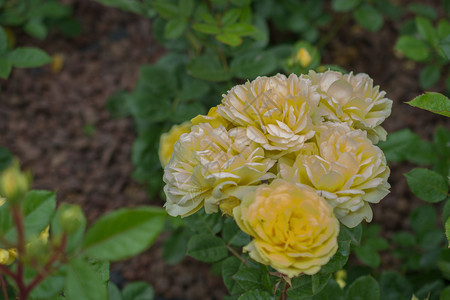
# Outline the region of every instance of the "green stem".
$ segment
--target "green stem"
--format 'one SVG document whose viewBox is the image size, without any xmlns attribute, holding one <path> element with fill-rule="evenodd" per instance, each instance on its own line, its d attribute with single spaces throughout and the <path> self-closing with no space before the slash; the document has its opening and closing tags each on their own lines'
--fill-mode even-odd
<svg viewBox="0 0 450 300">
<path fill-rule="evenodd" d="M 239 259 L 240 259 L 242 263 L 244 263 L 248 268 L 249 266 L 249 265 L 246 260 L 239 255 L 240 254 L 236 252 L 232 247 L 227 244 L 226 246 L 229 251 L 235 256 Z"/>
<path fill-rule="evenodd" d="M 281 295 L 281 296 L 280 300 L 286 300 L 287 298 L 287 289 L 288 285 L 286 281 L 284 281 L 282 290 Z"/>
</svg>

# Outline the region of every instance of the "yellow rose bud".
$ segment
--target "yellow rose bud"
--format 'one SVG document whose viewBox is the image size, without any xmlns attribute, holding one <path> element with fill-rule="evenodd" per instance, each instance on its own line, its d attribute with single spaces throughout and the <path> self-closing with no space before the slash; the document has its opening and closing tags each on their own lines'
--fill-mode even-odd
<svg viewBox="0 0 450 300">
<path fill-rule="evenodd" d="M 62 229 L 69 234 L 75 232 L 81 226 L 85 223 L 85 217 L 80 206 L 76 205 L 67 204 L 63 204 L 60 209 L 61 211 L 58 220 Z"/>
<path fill-rule="evenodd" d="M 236 222 L 241 229 L 254 238 L 243 250 L 249 252 L 250 257 L 256 261 L 270 266 L 291 278 L 301 274 L 315 274 L 328 262 L 338 249 L 337 238 L 339 231 L 339 223 L 334 216 L 332 209 L 325 200 L 309 187 L 288 182 L 277 178 L 269 185 L 260 185 L 255 192 L 247 194 L 242 200 L 241 205 L 235 208 L 233 212 Z"/>
<path fill-rule="evenodd" d="M 312 60 L 312 58 L 308 51 L 304 48 L 300 48 L 296 56 L 296 60 L 299 61 L 301 66 L 305 68 L 305 67 L 309 66 Z"/>
<path fill-rule="evenodd" d="M 185 122 L 179 125 L 175 125 L 171 128 L 169 132 L 162 134 L 160 138 L 159 153 L 159 157 L 162 167 L 165 167 L 169 162 L 171 157 L 174 150 L 174 146 L 176 142 L 180 137 L 183 133 L 189 133 L 192 125 L 190 122 Z"/>
<path fill-rule="evenodd" d="M 17 201 L 25 195 L 29 188 L 30 182 L 29 175 L 22 173 L 17 162 L 14 162 L 11 166 L 4 170 L 0 177 L 0 194 L 10 201 L 13 202 Z"/>
<path fill-rule="evenodd" d="M 13 249 L 7 249 L 9 250 L 4 249 L 0 249 L 0 264 L 5 265 L 10 265 L 14 261 L 15 257 Z"/>
<path fill-rule="evenodd" d="M 338 284 L 341 288 L 342 289 L 346 286 L 347 272 L 344 270 L 340 270 L 335 273 L 335 279 Z"/>
</svg>

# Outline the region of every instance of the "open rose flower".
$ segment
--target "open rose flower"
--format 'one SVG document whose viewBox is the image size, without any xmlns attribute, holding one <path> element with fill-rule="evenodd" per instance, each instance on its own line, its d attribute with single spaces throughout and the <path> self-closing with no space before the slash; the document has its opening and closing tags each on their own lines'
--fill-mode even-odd
<svg viewBox="0 0 450 300">
<path fill-rule="evenodd" d="M 170 160 L 171 157 L 174 150 L 174 146 L 176 142 L 180 137 L 183 133 L 189 133 L 192 126 L 191 122 L 185 122 L 179 125 L 175 125 L 171 128 L 169 132 L 162 134 L 160 138 L 159 153 L 159 157 L 162 167 L 166 166 Z"/>
<path fill-rule="evenodd" d="M 274 177 L 274 175 L 268 172 L 275 162 L 269 158 L 265 157 L 264 149 L 247 138 L 244 128 L 234 128 L 228 131 L 221 125 L 214 129 L 208 122 L 193 126 L 189 134 L 183 134 L 175 145 L 175 149 L 171 159 L 164 171 L 164 181 L 166 185 L 164 189 L 167 199 L 165 206 L 169 214 L 173 216 L 187 216 L 195 212 L 204 205 L 206 213 L 211 213 L 217 211 L 221 201 L 226 199 L 238 192 L 238 188 L 258 184 L 263 180 Z"/>
<path fill-rule="evenodd" d="M 368 136 L 374 143 L 378 143 L 379 140 L 384 141 L 386 138 L 387 132 L 379 125 L 391 114 L 392 100 L 385 97 L 385 91 L 379 91 L 379 86 L 373 86 L 373 80 L 366 74 L 343 74 L 339 72 L 329 71 L 322 73 L 311 72 L 305 77 L 310 79 L 313 85 L 317 86 L 321 97 L 319 108 L 320 113 L 327 121 L 338 121 L 347 123 L 351 127 L 358 129 L 366 130 Z"/>
<path fill-rule="evenodd" d="M 279 74 L 272 77 L 258 77 L 254 81 L 233 87 L 223 99 L 222 104 L 218 106 L 217 112 L 235 126 L 240 126 L 246 128 L 248 138 L 261 145 L 266 150 L 270 152 L 266 153 L 274 158 L 286 153 L 299 150 L 307 140 L 314 136 L 312 121 L 314 112 L 319 102 L 319 97 L 309 80 L 300 78 L 292 73 L 288 78 L 284 75 Z"/>
<path fill-rule="evenodd" d="M 233 210 L 234 216 L 239 227 L 254 239 L 243 250 L 248 251 L 251 258 L 263 264 L 269 265 L 278 271 L 291 277 L 303 274 L 311 275 L 317 273 L 323 265 L 325 265 L 336 252 L 338 247 L 337 238 L 339 231 L 339 223 L 333 214 L 332 207 L 312 189 L 306 186 L 299 186 L 277 178 L 269 185 L 261 185 L 252 193 L 245 195 L 240 205 Z"/>
<path fill-rule="evenodd" d="M 389 193 L 390 186 L 387 180 L 390 172 L 383 152 L 368 139 L 365 131 L 352 129 L 347 125 L 340 123 L 327 123 L 315 129 L 318 131 L 317 142 L 319 153 L 315 155 L 299 155 L 293 165 L 280 164 L 280 178 L 307 185 L 318 191 L 320 195 L 324 197 L 333 208 L 336 216 L 343 224 L 349 227 L 357 226 L 364 219 L 369 223 L 372 219 L 372 212 L 369 203 L 377 203 Z"/>
</svg>

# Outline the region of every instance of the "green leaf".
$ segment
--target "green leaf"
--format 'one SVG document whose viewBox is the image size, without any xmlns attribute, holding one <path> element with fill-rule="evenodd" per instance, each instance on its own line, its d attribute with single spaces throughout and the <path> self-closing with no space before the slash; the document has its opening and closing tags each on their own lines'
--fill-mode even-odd
<svg viewBox="0 0 450 300">
<path fill-rule="evenodd" d="M 361 2 L 361 0 L 333 0 L 332 3 L 332 9 L 338 12 L 348 12 L 356 8 Z"/>
<path fill-rule="evenodd" d="M 434 20 L 437 18 L 437 14 L 436 10 L 432 7 L 428 5 L 424 4 L 416 3 L 412 3 L 407 6 L 408 10 L 409 10 L 417 15 L 422 16 L 429 19 Z"/>
<path fill-rule="evenodd" d="M 446 299 L 450 299 L 450 286 L 445 287 L 443 290 L 442 290 L 440 294 L 440 298 L 438 299 L 444 300 Z"/>
<path fill-rule="evenodd" d="M 220 34 L 216 35 L 216 39 L 221 42 L 230 46 L 235 47 L 241 44 L 242 43 L 242 39 L 237 35 L 232 33 L 222 33 L 224 34 Z"/>
<path fill-rule="evenodd" d="M 395 49 L 401 52 L 408 58 L 412 60 L 421 62 L 427 60 L 430 54 L 430 49 L 426 43 L 420 40 L 408 35 L 403 35 L 396 41 Z"/>
<path fill-rule="evenodd" d="M 408 232 L 396 232 L 392 237 L 392 241 L 396 244 L 400 246 L 405 248 L 409 248 L 413 247 L 416 243 L 416 241 L 415 236 Z"/>
<path fill-rule="evenodd" d="M 5 52 L 8 48 L 8 39 L 6 34 L 2 26 L 0 26 L 0 53 L 1 53 Z"/>
<path fill-rule="evenodd" d="M 383 26 L 384 20 L 383 15 L 371 5 L 364 4 L 354 11 L 354 17 L 358 24 L 363 27 L 373 32 L 375 32 L 379 30 Z"/>
<path fill-rule="evenodd" d="M 411 190 L 415 195 L 421 199 L 426 201 L 432 203 L 438 202 L 444 200 L 447 196 L 449 187 L 446 179 L 439 174 L 433 171 L 427 169 L 421 168 L 416 168 L 411 171 L 405 174 L 408 184 Z"/>
<path fill-rule="evenodd" d="M 410 223 L 413 230 L 420 236 L 424 235 L 429 231 L 434 229 L 436 225 L 437 217 L 436 211 L 433 206 L 427 205 L 421 205 L 413 210 L 410 215 Z"/>
<path fill-rule="evenodd" d="M 320 272 L 326 274 L 335 272 L 343 268 L 346 263 L 347 263 L 350 252 L 351 237 L 348 234 L 344 228 L 344 225 L 341 224 L 341 229 L 338 236 L 338 250 L 334 256 L 330 260 L 327 264 L 323 266 Z"/>
<path fill-rule="evenodd" d="M 106 261 L 102 261 L 93 259 L 88 259 L 88 262 L 90 265 L 97 273 L 99 275 L 101 279 L 104 283 L 107 283 L 110 277 L 110 263 Z"/>
<path fill-rule="evenodd" d="M 192 14 L 195 5 L 194 0 L 180 0 L 179 3 L 179 8 L 180 14 L 186 17 L 188 17 Z"/>
<path fill-rule="evenodd" d="M 450 245 L 450 218 L 448 218 L 445 223 L 445 232 L 447 239 Z"/>
<path fill-rule="evenodd" d="M 32 36 L 32 37 L 43 40 L 47 35 L 48 31 L 46 26 L 44 24 L 41 19 L 31 19 L 25 24 L 23 28 L 25 32 Z"/>
<path fill-rule="evenodd" d="M 0 146 L 0 172 L 1 172 L 7 168 L 12 162 L 13 160 L 13 156 L 11 152 L 7 149 L 5 148 Z"/>
<path fill-rule="evenodd" d="M 222 276 L 224 283 L 228 290 L 231 295 L 241 293 L 244 291 L 237 282 L 232 278 L 239 270 L 243 263 L 236 257 L 232 256 L 225 259 L 222 264 Z"/>
<path fill-rule="evenodd" d="M 423 89 L 427 89 L 432 87 L 439 81 L 440 77 L 440 70 L 439 66 L 435 65 L 428 65 L 424 67 L 424 68 L 421 72 L 419 78 L 420 84 Z"/>
<path fill-rule="evenodd" d="M 195 77 L 203 79 L 210 81 L 217 81 L 217 82 L 230 80 L 231 76 L 231 73 L 226 71 L 221 63 L 217 57 L 211 54 L 204 54 L 206 55 L 199 56 L 194 58 L 188 63 L 187 68 L 189 74 Z"/>
<path fill-rule="evenodd" d="M 274 300 L 275 298 L 267 292 L 262 290 L 254 290 L 246 292 L 239 297 L 238 300 Z"/>
<path fill-rule="evenodd" d="M 256 30 L 254 26 L 250 24 L 244 23 L 234 23 L 223 28 L 224 33 L 233 34 L 239 36 L 245 36 L 253 34 Z"/>
<path fill-rule="evenodd" d="M 34 288 L 31 292 L 29 296 L 30 299 L 48 299 L 54 297 L 62 291 L 64 287 L 66 276 L 66 268 L 62 267 L 55 272 L 48 276 Z M 25 274 L 26 280 L 30 280 L 37 276 L 37 272 L 26 267 Z"/>
<path fill-rule="evenodd" d="M 222 17 L 221 20 L 222 27 L 226 27 L 230 25 L 235 23 L 241 14 L 241 9 L 231 9 L 227 11 L 226 11 Z"/>
<path fill-rule="evenodd" d="M 312 297 L 312 300 L 343 300 L 344 296 L 343 291 L 339 285 L 334 279 L 330 279 L 324 289 Z"/>
<path fill-rule="evenodd" d="M 277 64 L 277 58 L 273 53 L 269 52 L 248 52 L 248 53 L 235 57 L 232 61 L 230 65 L 230 70 L 237 78 L 247 79 L 251 80 L 259 76 L 267 75 L 275 71 Z"/>
<path fill-rule="evenodd" d="M 187 251 L 187 244 L 189 239 L 189 235 L 188 235 L 186 230 L 181 230 L 171 234 L 168 238 L 164 243 L 163 248 L 163 258 L 165 263 L 171 265 L 177 264 L 181 262 L 185 256 Z"/>
<path fill-rule="evenodd" d="M 203 96 L 207 94 L 210 89 L 210 87 L 208 83 L 203 80 L 191 77 L 191 76 L 186 75 L 182 77 L 182 88 L 180 94 L 179 93 L 180 100 L 190 100 L 192 99 L 197 100 Z"/>
<path fill-rule="evenodd" d="M 449 35 L 450 35 L 450 23 L 449 21 L 445 19 L 441 19 L 438 24 L 437 27 L 437 32 L 439 39 L 443 39 Z"/>
<path fill-rule="evenodd" d="M 180 13 L 178 7 L 174 4 L 168 1 L 164 0 L 161 0 L 157 1 L 152 1 L 152 5 L 161 16 L 165 18 L 173 18 L 179 16 Z"/>
<path fill-rule="evenodd" d="M 450 60 L 450 34 L 449 34 L 439 42 L 439 46 L 441 50 L 447 59 L 448 60 Z"/>
<path fill-rule="evenodd" d="M 430 20 L 427 19 L 422 17 L 418 16 L 415 20 L 418 31 L 422 37 L 430 43 L 433 47 L 437 45 L 438 39 L 437 31 L 434 28 Z"/>
<path fill-rule="evenodd" d="M 363 276 L 354 281 L 348 288 L 346 292 L 345 299 L 348 300 L 380 300 L 380 290 L 379 286 L 377 282 L 373 277 L 369 276 Z"/>
<path fill-rule="evenodd" d="M 221 33 L 221 29 L 216 25 L 218 24 L 210 24 L 200 23 L 197 23 L 193 24 L 192 28 L 200 32 L 208 34 L 219 34 Z"/>
<path fill-rule="evenodd" d="M 332 274 L 317 274 L 312 276 L 306 275 L 301 275 L 303 276 L 293 278 L 291 282 L 293 286 L 287 290 L 287 295 L 294 299 L 302 299 L 306 298 L 311 297 L 320 292 L 327 284 Z"/>
<path fill-rule="evenodd" d="M 383 151 L 388 161 L 400 162 L 405 160 L 407 156 L 406 153 L 411 147 L 411 144 L 418 140 L 420 138 L 414 133 L 408 129 L 403 129 L 398 131 L 391 133 L 387 136 L 387 140 L 384 142 L 380 142 L 378 145 Z"/>
<path fill-rule="evenodd" d="M 235 221 L 231 218 L 227 218 L 224 223 L 223 231 L 222 232 L 222 236 L 224 240 L 228 244 L 233 246 L 240 247 L 247 245 L 251 240 L 250 236 L 245 233 L 237 226 Z"/>
<path fill-rule="evenodd" d="M 450 216 L 450 198 L 448 199 L 447 199 L 445 204 L 444 207 L 442 215 L 442 223 L 446 224 L 445 223 L 445 222 Z"/>
<path fill-rule="evenodd" d="M 108 6 L 116 7 L 121 9 L 122 10 L 132 12 L 138 14 L 144 15 L 145 11 L 145 9 L 141 3 L 135 0 L 96 0 L 96 1 Z"/>
<path fill-rule="evenodd" d="M 263 287 L 261 283 L 261 278 L 260 273 L 258 270 L 246 267 L 241 269 L 233 276 L 232 277 L 239 285 L 244 291 L 248 290 L 246 291 L 257 289 L 263 289 Z"/>
<path fill-rule="evenodd" d="M 227 257 L 228 253 L 225 242 L 221 239 L 217 237 L 213 236 L 209 234 L 199 234 L 195 235 L 189 240 L 187 254 L 203 262 L 211 263 L 219 261 Z"/>
<path fill-rule="evenodd" d="M 8 58 L 11 63 L 15 67 L 24 68 L 28 68 L 39 67 L 46 64 L 50 63 L 52 59 L 48 54 L 41 50 L 37 48 L 29 47 L 19 47 L 8 53 Z"/>
<path fill-rule="evenodd" d="M 130 98 L 130 94 L 124 91 L 120 91 L 113 94 L 109 97 L 107 102 L 106 107 L 110 116 L 111 116 L 116 119 L 129 116 L 130 114 L 130 109 L 128 106 L 128 101 Z"/>
<path fill-rule="evenodd" d="M 153 300 L 154 298 L 154 292 L 152 287 L 146 282 L 140 281 L 136 281 L 138 282 L 134 282 L 127 284 L 123 290 L 122 294 L 123 296 L 123 300 Z"/>
<path fill-rule="evenodd" d="M 379 255 L 376 250 L 372 248 L 368 245 L 362 245 L 362 246 L 358 248 L 354 248 L 354 251 L 359 260 L 363 263 L 373 268 L 378 268 L 380 264 L 381 260 Z"/>
<path fill-rule="evenodd" d="M 101 300 L 107 300 L 107 289 L 99 275 L 93 269 L 90 265 L 81 258 L 76 258 L 69 261 L 68 267 L 68 271 L 66 281 L 66 296 L 70 299 Z"/>
<path fill-rule="evenodd" d="M 167 39 L 174 39 L 178 38 L 183 35 L 187 27 L 187 23 L 186 19 L 182 18 L 175 18 L 167 22 L 164 29 L 164 37 Z"/>
<path fill-rule="evenodd" d="M 163 228 L 165 219 L 165 211 L 159 208 L 147 207 L 130 209 L 126 208 L 114 211 L 98 219 L 87 232 L 83 241 L 83 251 L 88 256 L 102 260 L 118 260 L 127 258 L 137 254 L 148 248 L 152 244 Z"/>
<path fill-rule="evenodd" d="M 402 276 L 398 273 L 393 271 L 383 271 L 381 275 L 380 280 L 381 299 L 387 300 L 410 299 L 413 292 L 413 288 L 410 282 L 406 278 Z"/>
<path fill-rule="evenodd" d="M 119 289 L 115 284 L 110 281 L 109 283 L 108 281 L 108 300 L 123 300 L 121 293 Z"/>
<path fill-rule="evenodd" d="M 0 57 L 0 78 L 6 79 L 8 78 L 10 74 L 12 69 L 12 65 L 10 61 L 7 59 L 2 57 L 1 59 Z"/>
<path fill-rule="evenodd" d="M 342 240 L 346 241 L 350 241 L 352 245 L 359 246 L 360 244 L 362 233 L 362 223 L 357 226 L 353 228 L 349 228 L 344 225 L 341 224 L 340 229 L 340 236 Z"/>
</svg>

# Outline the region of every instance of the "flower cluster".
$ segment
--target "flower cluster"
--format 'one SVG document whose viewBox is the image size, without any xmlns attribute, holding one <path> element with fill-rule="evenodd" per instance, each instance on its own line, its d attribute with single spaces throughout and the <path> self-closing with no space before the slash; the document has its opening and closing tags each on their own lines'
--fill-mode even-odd
<svg viewBox="0 0 450 300">
<path fill-rule="evenodd" d="M 253 81 L 233 87 L 223 98 L 221 104 L 211 109 L 208 115 L 194 118 L 181 136 L 178 129 L 172 134 L 177 141 L 169 162 L 165 166 L 164 178 L 167 201 L 165 207 L 171 216 L 188 216 L 203 207 L 207 213 L 220 211 L 233 217 L 240 228 L 254 239 L 244 248 L 254 260 L 267 265 L 290 277 L 302 274 L 315 274 L 337 252 L 337 238 L 339 231 L 339 221 L 350 228 L 356 226 L 364 220 L 370 222 L 372 218 L 370 203 L 377 203 L 389 193 L 388 177 L 390 172 L 383 152 L 374 144 L 386 138 L 386 132 L 380 125 L 390 113 L 392 104 L 366 74 L 343 74 L 332 71 L 317 73 L 311 71 L 308 75 L 299 76 L 292 74 L 288 77 L 281 74 L 271 77 L 259 77 Z"/>
</svg>

